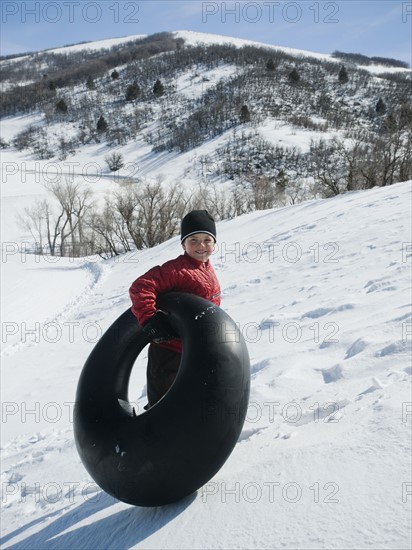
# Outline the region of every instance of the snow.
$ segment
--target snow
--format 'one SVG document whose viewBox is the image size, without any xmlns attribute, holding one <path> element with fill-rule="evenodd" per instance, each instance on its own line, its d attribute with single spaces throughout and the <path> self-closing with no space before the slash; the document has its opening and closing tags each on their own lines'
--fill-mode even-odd
<svg viewBox="0 0 412 550">
<path fill-rule="evenodd" d="M 358 65 L 358 69 L 364 70 L 377 75 L 384 74 L 388 74 L 403 73 L 406 71 L 410 73 L 410 69 L 401 67 L 392 67 L 384 65 L 378 64 L 372 64 L 370 65 Z"/>
<path fill-rule="evenodd" d="M 207 45 L 229 45 L 241 48 L 245 46 L 254 46 L 281 52 L 292 56 L 301 57 L 311 57 L 323 61 L 342 64 L 342 60 L 329 54 L 269 44 L 263 42 L 210 33 L 186 30 L 179 30 L 171 33 L 176 39 L 183 38 L 186 45 L 190 46 Z M 97 51 L 101 49 L 107 49 L 141 39 L 145 38 L 149 35 L 142 34 L 116 38 L 111 38 L 77 44 L 44 50 L 49 53 L 58 54 L 64 54 L 77 53 L 83 51 Z M 394 67 L 390 67 L 374 63 L 370 65 L 358 66 L 358 67 L 374 74 L 389 73 L 410 72 L 410 68 Z M 17 62 L 29 58 L 28 54 L 10 59 L 7 59 L 0 62 L 6 65 Z"/>
<path fill-rule="evenodd" d="M 270 143 L 279 145 L 284 147 L 293 148 L 302 153 L 309 152 L 312 141 L 327 140 L 335 138 L 342 138 L 342 132 L 334 131 L 323 132 L 300 128 L 298 129 L 292 125 L 281 121 L 270 119 L 266 119 L 259 127 L 259 133 Z M 312 121 L 319 124 L 324 124 L 321 118 Z"/>
<path fill-rule="evenodd" d="M 196 99 L 201 97 L 206 92 L 208 87 L 214 87 L 221 81 L 232 78 L 239 68 L 234 65 L 222 65 L 217 68 L 209 70 L 203 70 L 198 73 L 192 74 L 184 74 L 180 77 L 176 79 L 176 91 L 189 99 Z"/>
<path fill-rule="evenodd" d="M 41 51 L 54 54 L 67 54 L 76 53 L 84 51 L 97 51 L 103 49 L 110 49 L 115 46 L 125 44 L 128 42 L 139 40 L 147 37 L 148 35 L 141 34 L 137 35 L 131 35 L 124 37 L 104 39 L 65 46 L 43 50 Z M 2 64 L 6 65 L 28 59 L 31 55 L 21 55 L 8 59 L 0 61 L 0 65 Z"/>
<path fill-rule="evenodd" d="M 325 54 L 292 48 L 273 45 L 257 41 L 237 38 L 229 36 L 193 31 L 182 30 L 171 33 L 177 38 L 182 38 L 185 40 L 185 44 L 195 46 L 203 44 L 206 45 L 212 45 L 216 44 L 223 45 L 231 45 L 240 48 L 246 46 L 252 46 L 276 50 L 293 56 L 314 57 L 320 60 L 333 61 L 338 61 L 329 54 Z"/>
<path fill-rule="evenodd" d="M 48 53 L 57 53 L 55 54 L 64 53 L 75 53 L 86 50 L 91 51 L 96 51 L 102 49 L 110 49 L 115 46 L 126 44 L 127 42 L 136 41 L 147 37 L 149 35 L 142 34 L 137 35 L 132 35 L 124 37 L 105 39 L 67 46 L 47 50 Z"/>
<path fill-rule="evenodd" d="M 222 286 L 222 306 L 239 325 L 250 352 L 252 384 L 247 418 L 237 446 L 221 470 L 193 496 L 167 507 L 148 509 L 125 505 L 101 492 L 82 466 L 73 441 L 72 423 L 73 403 L 81 368 L 100 335 L 129 305 L 128 288 L 138 274 L 181 253 L 178 237 L 155 248 L 104 261 L 96 257 L 59 259 L 26 254 L 25 237 L 14 220 L 15 213 L 42 193 L 33 173 L 23 186 L 20 172 L 2 179 L 2 275 L 2 547 L 45 549 L 90 548 L 283 548 L 287 549 L 408 548 L 411 541 L 410 433 L 412 413 L 410 386 L 412 325 L 410 276 L 412 259 L 411 230 L 411 182 L 255 213 L 218 223 L 219 246 L 211 259 Z M 137 361 L 131 378 L 131 399 L 139 412 L 145 404 L 145 351 Z M 102 194 L 100 181 L 91 188 Z"/>
<path fill-rule="evenodd" d="M 37 112 L 38 113 L 34 113 L 28 114 L 11 117 L 6 117 L 0 120 L 0 132 L 3 139 L 7 142 L 11 141 L 22 131 L 26 129 L 32 125 L 35 126 L 42 122 L 45 116 Z"/>
<path fill-rule="evenodd" d="M 203 44 L 207 46 L 216 44 L 223 45 L 231 45 L 240 48 L 246 46 L 254 46 L 281 52 L 285 54 L 297 57 L 309 57 L 338 64 L 342 64 L 342 60 L 329 54 L 304 50 L 269 44 L 258 41 L 237 38 L 229 36 L 186 30 L 181 30 L 171 33 L 177 38 L 183 38 L 186 45 L 198 46 Z M 410 68 L 394 67 L 390 67 L 383 65 L 372 63 L 374 64 L 358 66 L 358 68 L 365 70 L 374 74 L 406 72 L 410 73 Z"/>
</svg>

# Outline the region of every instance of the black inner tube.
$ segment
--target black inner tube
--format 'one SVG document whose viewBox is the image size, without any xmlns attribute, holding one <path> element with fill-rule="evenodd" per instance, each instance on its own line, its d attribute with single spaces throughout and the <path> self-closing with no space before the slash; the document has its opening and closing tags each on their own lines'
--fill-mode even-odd
<svg viewBox="0 0 412 550">
<path fill-rule="evenodd" d="M 212 478 L 225 462 L 236 444 L 243 426 L 248 406 L 250 386 L 250 364 L 246 344 L 236 324 L 222 309 L 195 295 L 175 292 L 159 296 L 157 307 L 169 313 L 170 323 L 182 339 L 183 347 L 181 364 L 174 383 L 165 396 L 148 411 L 137 416 L 120 405 L 119 400 L 128 401 L 129 378 L 136 358 L 148 343 L 147 338 L 130 309 L 124 312 L 103 335 L 92 351 L 83 368 L 78 385 L 74 413 L 74 436 L 80 457 L 89 474 L 105 492 L 128 504 L 143 506 L 160 506 L 179 500 L 194 492 Z"/>
</svg>

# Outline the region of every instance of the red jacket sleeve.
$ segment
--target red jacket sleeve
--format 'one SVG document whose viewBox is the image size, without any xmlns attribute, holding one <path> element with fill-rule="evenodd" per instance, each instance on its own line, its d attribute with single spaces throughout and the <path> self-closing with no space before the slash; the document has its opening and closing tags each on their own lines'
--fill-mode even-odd
<svg viewBox="0 0 412 550">
<path fill-rule="evenodd" d="M 156 311 L 156 302 L 158 294 L 172 290 L 175 284 L 175 272 L 171 269 L 165 269 L 164 267 L 156 266 L 143 275 L 136 279 L 130 288 L 129 292 L 132 303 L 132 312 L 137 318 L 140 325 L 143 325 Z"/>
</svg>

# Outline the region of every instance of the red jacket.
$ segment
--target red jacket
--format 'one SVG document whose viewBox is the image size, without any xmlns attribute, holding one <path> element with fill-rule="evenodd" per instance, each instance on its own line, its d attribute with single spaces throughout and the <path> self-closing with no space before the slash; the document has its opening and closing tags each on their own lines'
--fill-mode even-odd
<svg viewBox="0 0 412 550">
<path fill-rule="evenodd" d="M 197 295 L 209 301 L 218 306 L 220 305 L 220 286 L 212 266 L 209 261 L 205 263 L 192 258 L 186 252 L 160 266 L 156 266 L 135 280 L 129 290 L 132 303 L 132 311 L 141 326 L 156 312 L 156 300 L 158 294 L 170 291 L 185 292 Z M 160 346 L 181 353 L 182 348 L 181 339 L 175 339 L 159 344 Z"/>
</svg>

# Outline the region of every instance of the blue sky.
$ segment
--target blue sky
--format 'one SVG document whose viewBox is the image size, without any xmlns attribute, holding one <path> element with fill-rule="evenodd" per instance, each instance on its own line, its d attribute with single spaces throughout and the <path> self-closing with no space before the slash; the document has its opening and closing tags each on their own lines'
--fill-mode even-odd
<svg viewBox="0 0 412 550">
<path fill-rule="evenodd" d="M 103 1 L 73 0 L 1 0 L 1 55 L 38 50 L 86 41 L 137 34 L 150 34 L 163 31 L 192 30 L 250 39 L 272 44 L 326 53 L 336 50 L 395 58 L 411 63 L 412 1 L 387 0 L 333 1 L 312 0 L 286 1 L 281 0 L 245 1 L 162 0 L 148 1 L 111 0 Z"/>
</svg>

